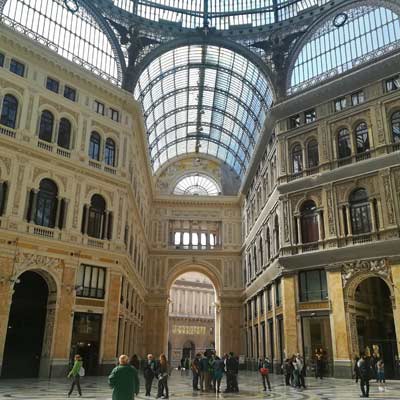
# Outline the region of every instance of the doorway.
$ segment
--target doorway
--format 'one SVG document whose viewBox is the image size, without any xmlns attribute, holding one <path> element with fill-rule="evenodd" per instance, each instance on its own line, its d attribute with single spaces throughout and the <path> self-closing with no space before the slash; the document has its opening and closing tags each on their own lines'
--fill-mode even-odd
<svg viewBox="0 0 400 400">
<path fill-rule="evenodd" d="M 216 341 L 216 292 L 214 286 L 209 278 L 204 274 L 197 272 L 188 272 L 179 276 L 171 286 L 169 299 L 168 336 L 168 342 L 170 346 L 170 362 L 172 366 L 177 367 L 183 363 L 190 363 L 198 352 L 203 353 L 210 349 L 214 350 L 214 345 Z"/>
<path fill-rule="evenodd" d="M 354 296 L 356 311 L 356 328 L 359 354 L 364 353 L 374 356 L 378 359 L 382 358 L 385 365 L 385 375 L 387 379 L 399 378 L 397 371 L 398 356 L 396 335 L 394 321 L 391 294 L 388 286 L 381 278 L 375 277 L 371 277 L 366 279 L 359 284 L 355 292 Z"/>
<path fill-rule="evenodd" d="M 73 363 L 73 359 L 76 354 L 78 354 L 82 357 L 86 375 L 98 375 L 99 371 L 99 355 L 101 334 L 102 318 L 102 314 L 88 313 L 75 313 L 74 317 L 72 337 L 70 360 L 71 364 Z"/>
<path fill-rule="evenodd" d="M 8 322 L 4 353 L 2 372 L 2 378 L 37 378 L 39 375 L 46 322 L 47 308 L 49 293 L 49 288 L 47 283 L 43 277 L 38 273 L 32 271 L 28 271 L 21 274 L 14 286 L 14 292 Z"/>
</svg>

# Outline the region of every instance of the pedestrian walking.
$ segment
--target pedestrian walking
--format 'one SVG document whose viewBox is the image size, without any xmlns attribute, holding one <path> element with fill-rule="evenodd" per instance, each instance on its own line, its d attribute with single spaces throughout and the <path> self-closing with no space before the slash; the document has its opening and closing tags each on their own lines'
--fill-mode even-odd
<svg viewBox="0 0 400 400">
<path fill-rule="evenodd" d="M 161 354 L 159 360 L 157 367 L 156 375 L 158 379 L 158 388 L 157 399 L 161 398 L 164 399 L 168 399 L 169 397 L 168 379 L 170 374 L 169 367 L 169 365 L 166 357 L 165 354 Z"/>
<path fill-rule="evenodd" d="M 373 372 L 369 358 L 364 354 L 363 354 L 359 360 L 358 363 L 358 368 L 359 372 L 360 380 L 361 397 L 369 397 L 369 392 L 370 386 L 369 382 L 372 376 L 373 376 Z"/>
<path fill-rule="evenodd" d="M 360 359 L 360 357 L 356 356 L 354 360 L 354 370 L 353 368 L 355 383 L 357 384 L 359 380 L 360 376 L 359 373 L 358 362 Z"/>
<path fill-rule="evenodd" d="M 271 391 L 271 386 L 269 378 L 270 368 L 271 370 L 271 365 L 270 361 L 268 357 L 265 357 L 264 360 L 262 359 L 259 360 L 259 364 L 258 366 L 259 372 L 261 376 L 264 390 L 265 391 L 267 390 L 267 386 L 270 391 Z"/>
<path fill-rule="evenodd" d="M 114 368 L 108 378 L 109 384 L 113 391 L 112 396 L 112 400 L 133 400 L 135 395 L 138 395 L 139 391 L 139 383 L 138 372 L 136 368 L 129 364 L 129 359 L 127 355 L 121 355 L 119 358 L 119 365 Z"/>
<path fill-rule="evenodd" d="M 154 359 L 152 354 L 148 354 L 146 363 L 144 367 L 144 371 L 145 387 L 145 396 L 151 396 L 151 392 L 153 380 L 155 376 L 156 370 L 156 363 Z"/>
<path fill-rule="evenodd" d="M 68 397 L 70 397 L 73 391 L 75 386 L 77 387 L 78 393 L 81 398 L 82 394 L 80 383 L 80 376 L 84 376 L 85 370 L 84 372 L 83 364 L 81 356 L 78 353 L 74 358 L 74 364 L 71 370 L 68 374 L 68 378 L 72 378 L 72 383 L 70 389 L 68 393 Z"/>
<path fill-rule="evenodd" d="M 199 383 L 200 371 L 200 364 L 201 354 L 197 352 L 196 356 L 192 362 L 191 366 L 192 374 L 193 378 L 192 379 L 193 390 L 196 391 L 200 390 L 199 386 L 198 388 Z"/>
</svg>

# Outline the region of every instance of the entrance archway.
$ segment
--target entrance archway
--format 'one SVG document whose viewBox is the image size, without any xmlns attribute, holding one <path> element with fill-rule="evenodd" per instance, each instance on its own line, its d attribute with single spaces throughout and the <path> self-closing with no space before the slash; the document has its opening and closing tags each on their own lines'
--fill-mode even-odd
<svg viewBox="0 0 400 400">
<path fill-rule="evenodd" d="M 184 367 L 190 364 L 190 360 L 192 360 L 197 352 L 205 352 L 211 349 L 210 344 L 215 343 L 217 331 L 216 326 L 217 292 L 211 280 L 204 274 L 192 271 L 181 274 L 172 282 L 169 292 L 168 329 L 168 342 L 170 345 L 170 361 L 172 366 L 177 367 L 180 365 Z"/>
<path fill-rule="evenodd" d="M 392 294 L 386 281 L 378 277 L 368 277 L 360 282 L 356 288 L 352 300 L 353 315 L 351 319 L 352 323 L 351 331 L 353 336 L 353 342 L 356 346 L 355 351 L 357 354 L 366 353 L 377 359 L 383 358 L 385 366 L 385 374 L 387 379 L 398 378 L 396 370 L 398 355 L 395 325 L 393 313 Z"/>
<path fill-rule="evenodd" d="M 15 283 L 7 328 L 2 371 L 2 378 L 33 378 L 49 376 L 49 366 L 54 320 L 54 310 L 56 290 L 56 286 L 52 279 L 44 272 L 38 271 L 26 271 L 20 275 Z"/>
</svg>

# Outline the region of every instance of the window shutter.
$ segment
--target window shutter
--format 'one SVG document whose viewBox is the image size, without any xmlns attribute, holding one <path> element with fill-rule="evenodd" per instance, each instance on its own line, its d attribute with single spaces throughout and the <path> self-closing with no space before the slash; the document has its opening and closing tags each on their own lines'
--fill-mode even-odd
<svg viewBox="0 0 400 400">
<path fill-rule="evenodd" d="M 88 212 L 87 209 L 87 205 L 84 205 L 83 210 L 82 218 L 81 233 L 83 234 L 87 233 L 85 231 L 85 227 L 86 213 Z"/>
</svg>

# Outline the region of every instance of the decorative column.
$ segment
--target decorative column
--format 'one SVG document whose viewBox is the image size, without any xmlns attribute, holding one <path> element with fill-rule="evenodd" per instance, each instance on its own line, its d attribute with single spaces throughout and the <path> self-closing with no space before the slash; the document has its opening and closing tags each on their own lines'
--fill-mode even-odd
<svg viewBox="0 0 400 400">
<path fill-rule="evenodd" d="M 30 223 L 34 222 L 34 216 L 35 218 L 37 204 L 38 190 L 34 189 L 32 189 L 33 191 L 33 197 L 32 202 L 30 215 L 29 220 L 28 222 Z"/>
<path fill-rule="evenodd" d="M 318 211 L 317 215 L 318 221 L 319 237 L 319 241 L 323 241 L 324 239 L 323 221 L 322 215 L 322 211 Z"/>
<path fill-rule="evenodd" d="M 342 277 L 340 269 L 339 271 L 327 271 L 327 282 L 329 290 L 329 295 L 331 311 L 330 318 L 331 329 L 333 341 L 334 376 L 340 378 L 351 378 L 352 373 L 351 362 L 351 357 L 349 351 L 349 347 L 347 327 L 346 323 L 347 317 L 345 310 Z"/>
<path fill-rule="evenodd" d="M 104 231 L 104 233 L 101 238 L 106 240 L 108 237 L 108 229 L 109 221 L 110 211 L 105 210 L 104 223 L 104 229 L 101 230 L 102 234 Z"/>
<path fill-rule="evenodd" d="M 346 205 L 345 207 L 346 217 L 348 232 L 348 236 L 350 236 L 354 233 L 352 233 L 352 229 L 351 218 L 349 205 Z"/>
<path fill-rule="evenodd" d="M 300 245 L 302 244 L 302 240 L 301 225 L 301 220 L 300 216 L 297 216 L 296 219 L 297 233 L 298 237 L 297 244 Z"/>
<path fill-rule="evenodd" d="M 83 230 L 83 234 L 87 234 L 88 231 L 89 215 L 90 206 L 88 205 L 84 205 L 85 215 L 84 225 Z"/>
<path fill-rule="evenodd" d="M 119 321 L 120 301 L 121 281 L 122 281 L 120 273 L 109 271 L 108 282 L 108 297 L 104 315 L 103 316 L 103 325 L 102 350 L 100 372 L 103 374 L 108 374 L 115 365 L 115 358 L 117 342 L 118 326 Z"/>
<path fill-rule="evenodd" d="M 60 224 L 60 212 L 61 210 L 62 198 L 58 197 L 57 200 L 56 210 L 55 223 L 55 228 L 58 229 Z"/>
<path fill-rule="evenodd" d="M 391 271 L 394 287 L 394 298 L 392 301 L 394 322 L 396 335 L 397 345 L 397 353 L 400 354 L 400 262 L 398 259 L 395 264 L 391 266 Z"/>
<path fill-rule="evenodd" d="M 296 296 L 294 295 L 296 286 L 295 283 L 295 276 L 283 276 L 281 282 L 282 298 L 283 320 L 283 328 L 284 344 L 283 348 L 286 357 L 289 355 L 298 353 L 298 343 L 297 316 L 296 309 Z"/>
<path fill-rule="evenodd" d="M 377 230 L 376 218 L 375 213 L 374 201 L 372 200 L 370 200 L 369 203 L 371 219 L 371 227 L 372 233 L 375 233 Z"/>
</svg>

